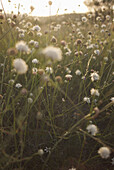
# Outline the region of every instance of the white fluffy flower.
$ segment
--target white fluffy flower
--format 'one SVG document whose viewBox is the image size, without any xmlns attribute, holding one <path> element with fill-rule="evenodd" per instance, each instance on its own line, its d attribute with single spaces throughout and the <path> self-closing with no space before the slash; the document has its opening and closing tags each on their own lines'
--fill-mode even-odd
<svg viewBox="0 0 114 170">
<path fill-rule="evenodd" d="M 18 83 L 14 86 L 17 88 L 21 88 L 23 86 L 19 83 Z"/>
<path fill-rule="evenodd" d="M 67 80 L 71 80 L 72 79 L 72 75 L 68 74 L 66 75 L 65 76 L 65 77 Z"/>
<path fill-rule="evenodd" d="M 80 76 L 81 75 L 81 71 L 80 70 L 76 70 L 75 74 Z"/>
<path fill-rule="evenodd" d="M 28 102 L 30 105 L 33 101 L 33 99 L 32 98 L 28 98 Z"/>
<path fill-rule="evenodd" d="M 100 94 L 98 90 L 99 89 L 96 89 L 92 88 L 90 92 L 91 92 L 91 95 L 99 96 Z"/>
<path fill-rule="evenodd" d="M 15 68 L 17 73 L 20 74 L 25 74 L 27 72 L 28 68 L 28 66 L 24 60 L 20 58 L 16 58 L 18 59 L 14 59 L 13 64 L 14 68 Z"/>
<path fill-rule="evenodd" d="M 101 147 L 98 151 L 98 152 L 102 158 L 107 159 L 110 155 L 111 152 L 109 148 L 107 147 Z"/>
<path fill-rule="evenodd" d="M 39 63 L 39 59 L 38 61 L 35 57 L 32 61 L 33 64 L 35 64 Z"/>
<path fill-rule="evenodd" d="M 91 73 L 90 77 L 91 75 L 91 80 L 94 81 L 100 80 L 99 79 L 99 75 L 95 72 Z"/>
<path fill-rule="evenodd" d="M 35 25 L 32 29 L 35 31 L 40 31 L 42 29 L 37 25 Z"/>
<path fill-rule="evenodd" d="M 46 47 L 42 52 L 46 57 L 47 58 L 51 58 L 53 60 L 57 60 L 58 61 L 62 60 L 62 53 L 61 49 L 56 47 L 50 46 Z"/>
<path fill-rule="evenodd" d="M 88 103 L 90 103 L 90 98 L 88 97 L 84 97 L 83 100 L 84 101 Z"/>
<path fill-rule="evenodd" d="M 114 97 L 111 97 L 110 101 L 111 100 L 113 103 L 114 101 Z"/>
<path fill-rule="evenodd" d="M 89 133 L 92 133 L 90 134 L 94 136 L 98 133 L 98 129 L 96 125 L 92 124 L 88 125 L 86 129 L 87 129 Z"/>
<path fill-rule="evenodd" d="M 38 155 L 42 156 L 44 153 L 43 149 L 39 149 L 38 151 Z"/>
<path fill-rule="evenodd" d="M 20 41 L 16 43 L 16 49 L 21 52 L 24 52 L 29 53 L 30 51 L 30 50 L 27 44 L 25 43 L 27 42 L 25 42 L 21 40 L 22 41 Z"/>
<path fill-rule="evenodd" d="M 87 22 L 87 18 L 86 17 L 82 17 L 82 20 L 83 22 Z"/>
<path fill-rule="evenodd" d="M 13 85 L 15 81 L 12 79 L 11 79 L 7 82 L 12 85 Z"/>
</svg>

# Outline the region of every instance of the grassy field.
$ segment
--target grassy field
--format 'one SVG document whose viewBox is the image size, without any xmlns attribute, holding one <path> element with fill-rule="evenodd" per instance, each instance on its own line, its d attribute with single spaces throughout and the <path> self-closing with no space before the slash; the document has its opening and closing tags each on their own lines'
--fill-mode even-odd
<svg viewBox="0 0 114 170">
<path fill-rule="evenodd" d="M 21 16 L 9 15 L 4 15 L 1 11 L 0 18 L 0 170 L 88 170 L 112 170 L 114 165 L 114 90 L 113 86 L 114 80 L 114 62 L 113 58 L 114 52 L 114 27 L 112 17 L 105 12 L 100 14 L 96 17 L 92 14 L 80 15 L 75 14 L 41 18 L 34 17 L 30 17 L 26 15 Z"/>
</svg>

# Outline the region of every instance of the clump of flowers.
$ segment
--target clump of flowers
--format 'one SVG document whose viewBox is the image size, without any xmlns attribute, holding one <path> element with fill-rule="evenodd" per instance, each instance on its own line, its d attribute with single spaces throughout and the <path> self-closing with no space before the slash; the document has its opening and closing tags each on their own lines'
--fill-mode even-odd
<svg viewBox="0 0 114 170">
<path fill-rule="evenodd" d="M 98 129 L 96 125 L 92 124 L 88 125 L 86 129 L 87 129 L 89 133 L 92 133 L 90 134 L 94 136 L 98 133 Z"/>
<path fill-rule="evenodd" d="M 61 49 L 56 47 L 50 46 L 47 47 L 41 52 L 46 56 L 44 57 L 49 58 L 53 60 L 54 61 L 61 61 L 62 59 L 62 53 Z"/>
<path fill-rule="evenodd" d="M 101 147 L 98 151 L 98 152 L 103 159 L 107 159 L 110 155 L 111 152 L 109 148 L 107 147 Z"/>
<path fill-rule="evenodd" d="M 28 66 L 24 60 L 20 58 L 16 58 L 18 59 L 14 59 L 13 64 L 14 68 L 15 68 L 17 73 L 20 74 L 25 74 L 27 72 L 28 68 Z"/>
</svg>

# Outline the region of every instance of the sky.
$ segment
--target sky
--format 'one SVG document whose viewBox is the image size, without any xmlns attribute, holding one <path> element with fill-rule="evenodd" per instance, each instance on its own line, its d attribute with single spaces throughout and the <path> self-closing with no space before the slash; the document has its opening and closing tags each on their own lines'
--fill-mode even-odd
<svg viewBox="0 0 114 170">
<path fill-rule="evenodd" d="M 33 16 L 48 16 L 50 15 L 48 1 L 50 0 L 9 0 L 11 1 L 9 4 L 8 0 L 2 0 L 2 1 L 5 11 L 6 12 L 11 13 L 9 12 L 14 11 L 14 13 L 17 13 L 18 11 L 18 7 L 20 3 L 20 10 L 21 14 L 24 13 L 29 13 L 30 11 L 30 6 L 33 6 L 35 8 L 33 12 L 32 13 Z M 77 13 L 84 13 L 88 11 L 88 8 L 83 4 L 84 0 L 52 0 L 51 13 L 51 15 L 56 15 L 58 11 L 58 14 L 71 13 L 74 11 Z M 1 5 L 0 3 L 0 7 L 1 9 Z M 59 9 L 59 12 L 58 10 Z M 68 10 L 65 10 L 66 9 Z"/>
</svg>

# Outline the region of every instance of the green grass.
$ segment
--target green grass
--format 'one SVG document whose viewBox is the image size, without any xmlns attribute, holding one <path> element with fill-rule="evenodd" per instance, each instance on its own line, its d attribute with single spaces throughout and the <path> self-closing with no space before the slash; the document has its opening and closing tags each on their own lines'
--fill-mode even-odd
<svg viewBox="0 0 114 170">
<path fill-rule="evenodd" d="M 40 18 L 40 20 L 36 22 L 30 17 L 21 18 L 26 22 L 24 24 L 20 23 L 20 18 L 15 18 L 16 27 L 13 27 L 7 23 L 6 18 L 2 19 L 3 24 L 0 25 L 0 93 L 0 159 L 0 170 L 21 169 L 26 170 L 30 169 L 37 170 L 67 170 L 73 167 L 79 170 L 94 170 L 99 169 L 109 170 L 113 169 L 113 165 L 111 165 L 111 160 L 113 157 L 114 147 L 113 143 L 114 139 L 114 126 L 113 103 L 110 99 L 114 96 L 113 89 L 113 78 L 114 74 L 113 65 L 113 59 L 114 47 L 113 49 L 114 33 L 112 27 L 107 26 L 110 21 L 112 25 L 112 19 L 108 21 L 99 22 L 92 18 L 85 23 L 80 20 L 81 16 L 74 15 L 68 15 L 52 17 L 52 21 L 49 19 Z M 7 50 L 15 45 L 21 39 L 28 43 L 32 39 L 39 42 L 39 48 L 35 48 L 33 52 L 29 54 L 18 53 L 17 55 L 13 56 L 7 54 Z M 62 61 L 58 62 L 54 62 L 47 60 L 41 52 L 47 45 L 52 45 L 61 49 L 63 57 Z M 13 65 L 12 63 L 15 58 L 21 58 L 27 62 L 28 70 L 26 74 L 20 75 L 13 71 Z M 49 74 L 50 78 L 48 82 L 44 81 L 39 73 L 35 75 L 32 74 L 32 68 L 44 69 L 50 65 L 53 69 L 53 74 Z M 41 27 L 42 37 L 38 37 L 35 32 L 33 36 L 28 35 L 30 28 L 25 29 L 24 26 L 29 20 L 34 25 L 38 24 Z M 103 146 L 106 146 L 110 148 L 111 154 L 108 159 L 102 159 L 98 154 L 98 149 Z M 98 127 L 99 131 L 95 137 L 87 132 L 86 128 L 90 121 Z M 90 76 L 92 70 L 97 71 L 100 77 L 100 80 L 96 82 L 92 82 Z M 100 51 L 100 55 L 95 55 L 94 50 L 98 48 L 86 49 L 89 44 L 97 44 Z M 61 40 L 65 40 L 68 46 L 71 51 L 71 55 L 66 55 L 66 51 L 61 44 Z M 72 80 L 65 82 L 66 68 L 71 69 Z M 90 93 L 91 88 L 99 89 L 100 97 L 92 97 Z M 24 38 L 19 38 L 16 26 L 26 31 Z M 55 25 L 61 24 L 61 28 L 57 31 L 50 29 L 51 25 Z M 91 102 L 89 105 L 83 101 L 84 96 L 90 97 Z M 101 33 L 101 29 L 100 26 L 105 23 L 107 32 Z M 75 47 L 74 43 L 78 39 L 82 39 L 82 44 Z M 62 83 L 58 83 L 55 79 L 56 76 L 61 76 L 62 80 Z M 22 88 L 26 87 L 27 93 L 23 95 L 20 93 Z M 51 40 L 52 36 L 57 37 L 57 42 L 52 44 Z M 93 111 L 95 107 L 98 107 L 100 111 L 98 115 L 94 117 L 97 114 Z M 35 58 L 39 60 L 39 64 L 33 64 L 31 60 Z M 74 73 L 78 68 L 82 73 L 79 77 Z M 38 120 L 37 116 L 38 111 L 42 113 L 42 119 Z M 43 149 L 44 153 L 41 157 L 38 153 L 38 149 Z M 23 87 L 18 89 L 15 86 L 16 83 L 21 83 Z M 82 51 L 82 55 L 75 56 L 76 51 Z M 33 103 L 29 104 L 28 101 L 29 96 L 33 99 Z M 7 82 L 12 79 L 14 80 L 14 84 L 12 85 Z M 99 28 L 95 29 L 94 25 L 96 22 L 99 26 Z M 88 32 L 92 31 L 92 36 L 88 38 Z M 108 57 L 108 61 L 104 61 L 104 57 Z M 61 23 L 65 20 L 66 26 Z M 79 30 L 83 36 L 78 35 Z M 78 23 L 75 17 L 79 17 Z M 33 45 L 29 45 L 30 49 L 32 49 Z M 94 55 L 97 59 L 92 59 Z M 94 99 L 98 99 L 95 104 Z M 80 21 L 81 25 L 77 25 Z M 71 26 L 75 23 L 75 27 Z M 47 35 L 44 31 L 48 31 Z M 108 33 L 112 33 L 109 37 Z M 81 76 L 85 76 L 84 80 Z M 33 96 L 31 97 L 31 92 Z"/>
</svg>

